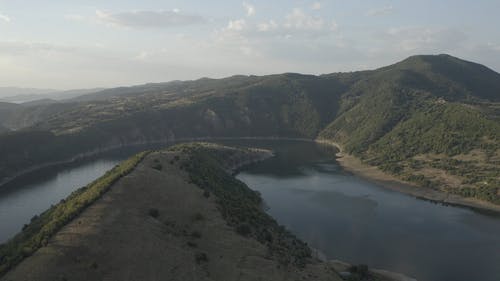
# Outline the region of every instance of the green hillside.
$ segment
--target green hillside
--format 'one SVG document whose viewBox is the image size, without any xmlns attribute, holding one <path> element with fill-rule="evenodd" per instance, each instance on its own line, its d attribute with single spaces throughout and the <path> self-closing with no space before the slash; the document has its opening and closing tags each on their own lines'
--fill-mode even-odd
<svg viewBox="0 0 500 281">
<path fill-rule="evenodd" d="M 500 75 L 482 66 L 445 55 L 412 57 L 400 63 L 377 70 L 365 80 L 359 82 L 350 89 L 355 101 L 346 100 L 346 109 L 320 133 L 319 137 L 341 143 L 346 151 L 355 155 L 371 165 L 375 165 L 390 173 L 425 186 L 500 203 L 499 188 L 500 124 L 499 120 Z"/>
<path fill-rule="evenodd" d="M 500 75 L 484 66 L 445 55 L 432 56 L 415 56 L 398 63 L 375 70 L 349 73 L 336 73 L 318 76 L 289 73 L 265 76 L 235 76 L 222 79 L 201 79 L 193 81 L 179 81 L 111 89 L 77 98 L 68 104 L 54 105 L 42 115 L 38 115 L 36 124 L 13 133 L 0 135 L 0 178 L 4 178 L 35 165 L 68 159 L 82 153 L 138 143 L 201 137 L 279 136 L 332 140 L 342 145 L 345 151 L 400 177 L 432 188 L 498 202 L 498 170 L 500 158 L 499 142 L 500 122 Z"/>
</svg>

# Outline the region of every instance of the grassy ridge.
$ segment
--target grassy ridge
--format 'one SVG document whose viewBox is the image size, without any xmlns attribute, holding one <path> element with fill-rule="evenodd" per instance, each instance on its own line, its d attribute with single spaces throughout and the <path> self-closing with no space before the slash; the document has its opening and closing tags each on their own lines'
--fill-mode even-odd
<svg viewBox="0 0 500 281">
<path fill-rule="evenodd" d="M 190 157 L 183 162 L 181 167 L 188 171 L 191 181 L 201 188 L 205 190 L 205 194 L 216 194 L 220 212 L 230 226 L 234 227 L 239 234 L 253 238 L 267 246 L 271 254 L 276 257 L 278 261 L 284 265 L 292 265 L 303 267 L 311 256 L 311 251 L 307 244 L 301 241 L 282 226 L 278 225 L 276 221 L 262 210 L 262 200 L 259 194 L 249 188 L 242 182 L 227 173 L 224 167 L 228 159 L 236 157 L 243 160 L 252 156 L 250 152 L 244 149 L 237 149 L 229 147 L 219 146 L 213 149 L 199 144 L 182 144 L 171 149 L 185 152 Z"/>
<path fill-rule="evenodd" d="M 103 176 L 86 186 L 75 191 L 69 196 L 40 215 L 33 218 L 29 224 L 24 226 L 22 231 L 6 243 L 0 246 L 0 276 L 19 263 L 25 258 L 31 255 L 41 247 L 45 246 L 53 235 L 65 225 L 78 215 L 87 207 L 103 195 L 111 186 L 115 182 L 132 171 L 144 158 L 149 152 L 142 152 L 128 159 L 107 172 Z"/>
</svg>

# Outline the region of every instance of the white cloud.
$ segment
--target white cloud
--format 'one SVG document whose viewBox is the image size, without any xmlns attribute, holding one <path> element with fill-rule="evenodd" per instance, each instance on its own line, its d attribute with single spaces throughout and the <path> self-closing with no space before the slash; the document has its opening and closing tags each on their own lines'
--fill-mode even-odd
<svg viewBox="0 0 500 281">
<path fill-rule="evenodd" d="M 325 26 L 325 21 L 320 17 L 316 16 L 312 16 L 305 14 L 300 8 L 295 8 L 286 16 L 284 26 L 289 29 L 306 30 L 322 30 Z"/>
<path fill-rule="evenodd" d="M 366 14 L 366 15 L 371 16 L 377 16 L 389 14 L 393 12 L 393 6 L 391 5 L 389 5 L 381 8 L 369 10 Z"/>
<path fill-rule="evenodd" d="M 170 11 L 163 10 L 159 11 L 135 11 L 129 12 L 111 13 L 98 10 L 96 12 L 97 19 L 101 22 L 115 26 L 136 27 L 142 28 L 153 27 L 161 28 L 164 27 L 170 27 L 183 26 L 204 23 L 206 19 L 198 15 L 194 15 L 181 13 L 178 9 Z"/>
<path fill-rule="evenodd" d="M 299 33 L 308 34 L 313 36 L 330 34 L 333 31 L 338 31 L 338 25 L 335 20 L 327 20 L 320 16 L 310 15 L 298 8 L 294 8 L 290 13 L 286 15 L 284 22 L 281 26 L 289 33 Z"/>
<path fill-rule="evenodd" d="M 279 26 L 274 20 L 270 20 L 270 21 L 257 24 L 257 30 L 261 32 L 266 32 L 273 31 L 279 28 Z"/>
<path fill-rule="evenodd" d="M 430 52 L 447 52 L 461 47 L 460 45 L 467 39 L 464 33 L 458 30 L 451 28 L 427 27 L 399 27 L 389 29 L 383 37 L 384 42 L 402 51 L 419 53 Z"/>
<path fill-rule="evenodd" d="M 290 38 L 294 37 L 309 38 L 327 36 L 334 33 L 338 30 L 338 24 L 333 20 L 325 19 L 319 16 L 309 15 L 300 9 L 296 8 L 291 11 L 281 20 L 277 20 L 273 19 L 266 21 L 256 23 L 248 20 L 242 19 L 233 20 L 229 21 L 226 27 L 218 31 L 219 36 L 224 37 L 224 33 L 229 32 L 239 36 L 256 39 L 259 38 L 271 37 L 280 38 Z"/>
<path fill-rule="evenodd" d="M 233 20 L 229 21 L 228 25 L 227 25 L 226 29 L 230 31 L 241 31 L 245 29 L 246 25 L 246 21 L 243 19 L 239 19 L 237 20 Z"/>
<path fill-rule="evenodd" d="M 11 21 L 11 18 L 8 16 L 4 14 L 0 14 L 0 21 L 2 21 L 7 22 L 7 23 Z"/>
<path fill-rule="evenodd" d="M 311 9 L 314 10 L 320 10 L 322 6 L 321 3 L 322 2 L 315 2 L 311 5 Z"/>
<path fill-rule="evenodd" d="M 246 2 L 243 2 L 243 7 L 245 8 L 246 14 L 249 17 L 255 15 L 255 13 L 256 11 L 254 6 Z"/>
</svg>

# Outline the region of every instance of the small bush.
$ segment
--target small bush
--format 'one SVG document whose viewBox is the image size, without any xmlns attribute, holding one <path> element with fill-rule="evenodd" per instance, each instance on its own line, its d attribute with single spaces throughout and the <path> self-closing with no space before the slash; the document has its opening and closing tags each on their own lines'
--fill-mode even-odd
<svg viewBox="0 0 500 281">
<path fill-rule="evenodd" d="M 192 220 L 195 221 L 201 221 L 205 219 L 205 218 L 201 213 L 197 213 L 193 215 Z"/>
<path fill-rule="evenodd" d="M 349 268 L 349 272 L 353 274 L 353 278 L 362 280 L 370 277 L 370 273 L 367 265 L 363 264 L 359 264 L 361 265 L 354 265 Z"/>
<path fill-rule="evenodd" d="M 206 253 L 198 253 L 195 255 L 195 259 L 196 263 L 200 264 L 204 262 L 208 262 L 208 257 Z"/>
<path fill-rule="evenodd" d="M 244 223 L 239 225 L 236 228 L 236 232 L 241 235 L 246 236 L 248 236 L 251 232 L 251 228 L 248 224 Z"/>
<path fill-rule="evenodd" d="M 151 217 L 155 218 L 159 217 L 159 210 L 155 208 L 150 208 L 152 209 L 149 209 L 148 213 Z"/>
<path fill-rule="evenodd" d="M 197 244 L 196 243 L 192 241 L 188 241 L 187 244 L 189 247 L 196 248 L 197 246 Z"/>
<path fill-rule="evenodd" d="M 157 170 L 160 171 L 161 171 L 163 167 L 162 166 L 161 164 L 157 163 L 153 165 L 152 168 Z"/>
<path fill-rule="evenodd" d="M 191 237 L 196 238 L 201 238 L 202 235 L 201 232 L 197 231 L 193 231 L 191 234 Z"/>
<path fill-rule="evenodd" d="M 205 198 L 209 198 L 210 196 L 210 191 L 209 191 L 205 189 L 203 193 L 203 195 Z"/>
</svg>

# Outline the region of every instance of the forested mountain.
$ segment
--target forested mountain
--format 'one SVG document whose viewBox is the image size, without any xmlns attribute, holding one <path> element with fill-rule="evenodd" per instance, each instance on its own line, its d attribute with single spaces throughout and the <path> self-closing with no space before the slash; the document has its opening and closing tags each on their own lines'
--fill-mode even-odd
<svg viewBox="0 0 500 281">
<path fill-rule="evenodd" d="M 480 65 L 446 55 L 432 56 L 415 56 L 393 65 L 371 71 L 332 74 L 317 76 L 290 73 L 265 76 L 235 76 L 222 79 L 201 79 L 193 81 L 178 81 L 106 90 L 77 98 L 68 103 L 30 107 L 30 111 L 43 110 L 36 121 L 23 129 L 0 137 L 0 178 L 11 176 L 16 172 L 39 164 L 71 158 L 78 154 L 123 145 L 197 137 L 282 136 L 327 139 L 341 144 L 345 151 L 398 176 L 430 187 L 499 203 L 500 129 L 500 74 Z"/>
<path fill-rule="evenodd" d="M 499 203 L 500 169 L 500 102 L 500 75 L 480 65 L 468 62 L 446 55 L 438 56 L 416 56 L 394 65 L 377 70 L 369 78 L 359 82 L 349 90 L 356 101 L 350 103 L 320 134 L 320 138 L 331 139 L 344 145 L 347 151 L 386 171 L 422 185 L 468 196 L 472 196 Z"/>
</svg>

